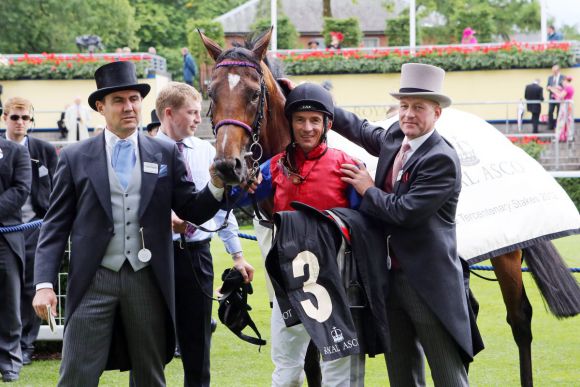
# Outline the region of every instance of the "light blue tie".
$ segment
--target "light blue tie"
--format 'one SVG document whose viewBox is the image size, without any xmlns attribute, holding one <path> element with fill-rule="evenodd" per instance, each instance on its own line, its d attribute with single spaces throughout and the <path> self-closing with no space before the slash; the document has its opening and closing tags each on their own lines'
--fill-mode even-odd
<svg viewBox="0 0 580 387">
<path fill-rule="evenodd" d="M 132 172 L 132 170 L 135 164 L 136 160 L 132 142 L 128 140 L 118 140 L 114 147 L 112 158 L 112 166 L 115 171 L 121 185 L 126 191 Z"/>
</svg>

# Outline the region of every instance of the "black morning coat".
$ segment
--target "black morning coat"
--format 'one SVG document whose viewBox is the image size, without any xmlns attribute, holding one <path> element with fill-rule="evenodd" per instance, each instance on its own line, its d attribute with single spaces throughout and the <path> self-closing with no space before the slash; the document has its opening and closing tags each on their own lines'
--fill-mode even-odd
<svg viewBox="0 0 580 387">
<path fill-rule="evenodd" d="M 35 270 L 35 284 L 43 282 L 55 283 L 69 235 L 73 246 L 82 246 L 71 251 L 68 281 L 66 313 L 67 317 L 73 314 L 101 263 L 103 257 L 113 233 L 113 223 L 104 132 L 102 134 L 69 146 L 61 151 L 54 182 L 50 206 L 41 229 L 36 255 Z M 197 192 L 194 182 L 187 181 L 187 174 L 183 157 L 174 144 L 164 142 L 139 134 L 138 139 L 141 167 L 141 194 L 139 210 L 139 219 L 143 232 L 145 244 L 152 254 L 151 266 L 167 308 L 167 344 L 165 356 L 167 363 L 173 358 L 175 347 L 174 323 L 175 319 L 175 294 L 171 212 L 172 208 L 180 218 L 201 224 L 213 217 L 222 204 L 217 201 L 207 187 Z M 122 330 L 117 329 L 114 334 L 107 369 L 130 369 L 130 364 Z M 142 166 L 145 162 L 156 164 L 160 167 L 157 173 L 146 173 Z"/>
<path fill-rule="evenodd" d="M 389 130 L 374 125 L 341 108 L 336 108 L 332 129 L 379 158 L 374 185 L 366 191 L 359 208 L 361 212 L 381 222 L 386 234 L 390 234 L 390 247 L 397 258 L 410 283 L 437 317 L 458 345 L 464 361 L 469 362 L 483 347 L 477 327 L 469 310 L 461 260 L 457 253 L 455 214 L 461 186 L 461 175 L 460 162 L 455 150 L 436 130 L 412 155 L 405 163 L 400 179 L 394 184 L 393 193 L 386 193 L 383 189 L 384 181 L 403 142 L 404 135 L 397 121 Z"/>
</svg>

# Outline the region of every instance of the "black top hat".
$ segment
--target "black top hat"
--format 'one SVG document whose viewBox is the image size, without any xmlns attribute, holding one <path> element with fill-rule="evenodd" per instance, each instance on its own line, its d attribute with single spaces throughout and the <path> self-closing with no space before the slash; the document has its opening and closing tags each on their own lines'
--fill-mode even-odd
<svg viewBox="0 0 580 387">
<path fill-rule="evenodd" d="M 148 124 L 146 128 L 147 131 L 150 131 L 157 127 L 161 125 L 155 109 L 154 108 L 151 112 L 151 123 Z"/>
<path fill-rule="evenodd" d="M 96 111 L 96 101 L 100 100 L 108 94 L 118 91 L 125 90 L 138 90 L 143 98 L 149 93 L 151 87 L 147 84 L 139 84 L 137 81 L 136 68 L 133 62 L 125 61 L 118 61 L 109 63 L 98 68 L 95 72 L 94 76 L 98 90 L 92 93 L 88 99 L 89 106 Z"/>
</svg>

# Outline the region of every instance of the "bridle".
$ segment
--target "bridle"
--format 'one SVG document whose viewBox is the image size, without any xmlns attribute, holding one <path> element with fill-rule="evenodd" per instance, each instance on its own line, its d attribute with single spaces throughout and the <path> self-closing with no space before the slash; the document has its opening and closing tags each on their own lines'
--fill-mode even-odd
<svg viewBox="0 0 580 387">
<path fill-rule="evenodd" d="M 217 133 L 220 127 L 227 125 L 233 125 L 244 129 L 252 140 L 248 147 L 244 157 L 251 160 L 252 166 L 250 170 L 250 180 L 258 175 L 259 167 L 259 162 L 263 155 L 263 148 L 259 142 L 261 125 L 264 117 L 264 111 L 267 95 L 267 90 L 262 72 L 260 66 L 252 62 L 244 61 L 225 60 L 216 64 L 214 70 L 221 67 L 249 67 L 254 69 L 258 72 L 260 79 L 260 96 L 258 108 L 253 122 L 251 126 L 242 121 L 234 119 L 224 119 L 214 124 L 212 114 L 212 102 L 209 107 L 207 115 L 211 120 L 214 137 L 217 137 Z"/>
</svg>

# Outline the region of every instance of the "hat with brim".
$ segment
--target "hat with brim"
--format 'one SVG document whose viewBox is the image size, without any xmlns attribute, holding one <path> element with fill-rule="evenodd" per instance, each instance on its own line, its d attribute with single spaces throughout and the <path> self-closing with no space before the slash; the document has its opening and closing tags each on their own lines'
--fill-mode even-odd
<svg viewBox="0 0 580 387">
<path fill-rule="evenodd" d="M 443 108 L 450 106 L 452 102 L 450 98 L 442 93 L 443 83 L 445 76 L 445 71 L 438 67 L 426 64 L 414 63 L 407 63 L 402 66 L 400 86 L 399 92 L 389 94 L 398 100 L 405 97 L 422 98 L 436 102 Z"/>
<path fill-rule="evenodd" d="M 158 117 L 155 109 L 154 108 L 151 112 L 151 122 L 147 125 L 146 130 L 149 131 L 153 130 L 155 128 L 160 126 L 161 124 Z"/>
<path fill-rule="evenodd" d="M 136 68 L 133 62 L 125 61 L 118 61 L 109 63 L 98 68 L 95 72 L 94 76 L 98 90 L 92 93 L 88 98 L 89 106 L 96 111 L 96 101 L 103 99 L 107 95 L 114 92 L 125 90 L 135 90 L 139 92 L 143 98 L 150 92 L 150 85 L 146 84 L 139 84 L 137 80 Z"/>
</svg>

